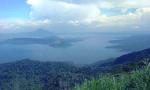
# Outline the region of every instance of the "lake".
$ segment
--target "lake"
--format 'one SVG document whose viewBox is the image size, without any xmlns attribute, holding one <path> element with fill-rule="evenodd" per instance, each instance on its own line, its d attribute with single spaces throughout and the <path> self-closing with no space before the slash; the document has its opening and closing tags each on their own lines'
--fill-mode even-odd
<svg viewBox="0 0 150 90">
<path fill-rule="evenodd" d="M 18 38 L 17 35 L 3 35 L 0 41 L 1 41 L 0 46 L 0 63 L 9 62 L 28 58 L 30 59 L 44 61 L 59 61 L 72 62 L 76 64 L 88 64 L 93 63 L 97 61 L 104 60 L 111 58 L 117 57 L 126 53 L 128 53 L 128 51 L 120 51 L 115 48 L 105 48 L 113 45 L 114 44 L 109 41 L 114 40 L 121 39 L 130 35 L 126 34 L 122 34 L 102 33 L 81 33 L 83 34 L 77 33 L 74 33 L 70 34 L 56 34 L 56 36 L 60 38 L 57 38 L 51 39 L 51 37 L 50 37 L 47 39 L 42 36 L 39 39 L 39 36 L 35 36 L 35 38 L 33 35 L 27 36 L 29 35 L 18 35 Z M 48 41 L 52 40 L 51 41 L 51 42 Z"/>
</svg>

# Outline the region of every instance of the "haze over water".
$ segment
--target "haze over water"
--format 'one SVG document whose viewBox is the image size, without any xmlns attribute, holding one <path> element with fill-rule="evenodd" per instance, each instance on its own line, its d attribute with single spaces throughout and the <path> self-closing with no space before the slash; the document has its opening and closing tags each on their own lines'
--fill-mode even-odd
<svg viewBox="0 0 150 90">
<path fill-rule="evenodd" d="M 100 60 L 105 60 L 111 58 L 116 57 L 125 53 L 126 52 L 119 52 L 118 50 L 109 48 L 106 48 L 106 46 L 110 46 L 112 44 L 108 42 L 111 40 L 114 40 L 118 38 L 119 37 L 125 37 L 126 35 L 108 34 L 97 33 L 89 34 L 91 33 L 86 33 L 84 34 L 58 34 L 59 38 L 68 39 L 72 38 L 71 39 L 70 41 L 67 41 L 62 44 L 58 45 L 50 45 L 47 43 L 40 43 L 40 41 L 37 43 L 27 43 L 23 38 L 22 41 L 23 43 L 20 44 L 21 40 L 20 41 L 15 39 L 12 37 L 7 40 L 0 40 L 3 41 L 0 45 L 0 63 L 9 62 L 10 62 L 27 58 L 30 59 L 44 61 L 63 61 L 72 62 L 78 64 L 86 64 L 93 63 Z M 75 39 L 79 39 L 75 41 L 73 41 L 73 40 Z M 64 44 L 64 43 L 68 43 L 69 44 Z M 16 38 L 20 38 L 22 37 L 18 37 Z"/>
</svg>

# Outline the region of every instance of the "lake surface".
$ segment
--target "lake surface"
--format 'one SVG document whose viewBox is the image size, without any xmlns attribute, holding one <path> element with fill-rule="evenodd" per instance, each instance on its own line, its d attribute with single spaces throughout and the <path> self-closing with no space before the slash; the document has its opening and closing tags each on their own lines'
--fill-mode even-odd
<svg viewBox="0 0 150 90">
<path fill-rule="evenodd" d="M 31 42 L 26 41 L 24 41 L 32 38 L 29 38 L 27 39 L 20 37 L 24 35 L 21 35 L 17 37 L 16 36 L 16 35 L 13 37 L 4 35 L 2 37 L 0 40 L 3 43 L 0 43 L 0 63 L 9 62 L 10 62 L 27 58 L 35 60 L 46 61 L 63 61 L 72 62 L 76 64 L 88 64 L 93 63 L 100 60 L 105 60 L 110 58 L 117 57 L 123 54 L 128 53 L 127 51 L 125 52 L 121 52 L 115 48 L 107 48 L 105 47 L 110 46 L 114 43 L 109 42 L 109 41 L 123 38 L 129 36 L 127 35 L 121 34 L 99 33 L 91 33 L 93 34 L 88 33 L 86 34 L 58 34 L 56 35 L 60 38 L 63 38 L 64 43 L 61 43 L 60 45 L 60 41 L 56 41 L 52 43 L 50 43 L 46 42 L 50 39 L 39 39 L 39 41 L 36 39 L 33 39 L 33 36 Z M 13 39 L 15 38 L 21 38 L 23 39 Z M 72 39 L 67 41 L 66 39 L 70 39 L 71 37 Z M 78 40 L 74 40 L 74 38 L 76 39 Z M 7 40 L 8 38 L 9 37 L 9 40 Z M 58 39 L 61 40 L 63 39 Z M 75 41 L 70 41 L 73 40 Z"/>
</svg>

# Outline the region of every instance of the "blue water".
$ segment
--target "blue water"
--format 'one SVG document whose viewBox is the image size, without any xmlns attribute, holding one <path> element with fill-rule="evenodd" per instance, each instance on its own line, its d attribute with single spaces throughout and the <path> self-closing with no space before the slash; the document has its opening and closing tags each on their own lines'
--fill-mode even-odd
<svg viewBox="0 0 150 90">
<path fill-rule="evenodd" d="M 113 40 L 124 37 L 127 35 L 111 34 L 106 34 L 98 33 L 96 34 L 58 34 L 59 37 L 68 39 L 69 38 L 78 38 L 82 40 L 78 41 L 77 41 L 65 47 L 61 47 L 61 45 L 58 46 L 60 47 L 54 47 L 49 45 L 45 43 L 43 44 L 39 43 L 27 44 L 29 43 L 24 44 L 10 43 L 4 44 L 0 44 L 0 63 L 9 62 L 10 62 L 27 58 L 35 60 L 46 61 L 63 61 L 72 62 L 76 64 L 88 64 L 93 63 L 100 60 L 104 60 L 122 55 L 123 54 L 128 53 L 126 52 L 121 52 L 115 49 L 111 48 L 104 48 L 111 45 L 112 44 L 108 42 L 111 40 Z M 6 41 L 8 37 L 6 39 L 5 36 L 7 35 L 4 35 L 1 39 L 2 42 L 5 38 Z M 9 37 L 9 39 L 11 38 L 15 38 L 13 37 Z"/>
</svg>

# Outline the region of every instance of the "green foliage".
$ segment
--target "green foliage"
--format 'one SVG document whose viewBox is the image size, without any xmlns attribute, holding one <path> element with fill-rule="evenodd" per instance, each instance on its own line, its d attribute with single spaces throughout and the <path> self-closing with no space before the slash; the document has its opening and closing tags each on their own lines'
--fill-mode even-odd
<svg viewBox="0 0 150 90">
<path fill-rule="evenodd" d="M 86 80 L 83 84 L 84 85 L 78 86 L 74 89 L 77 90 L 150 90 L 150 66 L 148 66 L 148 68 L 143 70 L 139 70 L 128 73 L 123 73 L 116 75 L 109 74 L 105 75 L 105 74 L 100 76 L 99 78 L 93 79 L 90 81 Z"/>
<path fill-rule="evenodd" d="M 42 90 L 42 88 L 43 84 L 41 83 L 40 82 L 38 78 L 34 77 L 33 77 L 29 79 L 27 79 L 23 77 L 17 75 L 16 77 L 10 80 L 9 81 L 5 80 L 3 82 L 0 86 L 0 90 Z"/>
<path fill-rule="evenodd" d="M 0 90 L 60 90 L 69 89 L 74 87 L 76 83 L 81 83 L 81 81 L 83 81 L 85 77 L 82 73 L 78 72 L 75 71 L 77 71 L 75 66 L 69 63 L 61 62 L 42 62 L 27 60 L 22 60 L 24 61 L 12 62 L 13 63 L 0 64 Z"/>
</svg>

